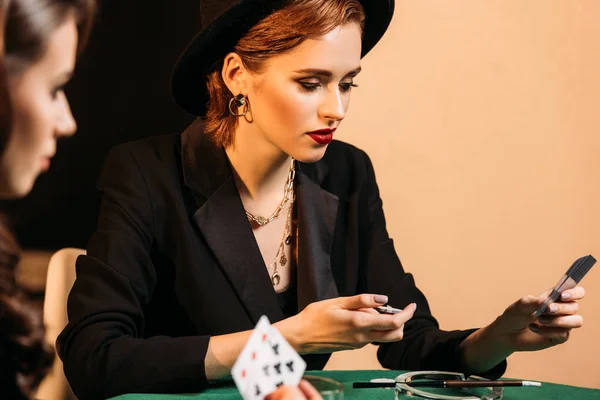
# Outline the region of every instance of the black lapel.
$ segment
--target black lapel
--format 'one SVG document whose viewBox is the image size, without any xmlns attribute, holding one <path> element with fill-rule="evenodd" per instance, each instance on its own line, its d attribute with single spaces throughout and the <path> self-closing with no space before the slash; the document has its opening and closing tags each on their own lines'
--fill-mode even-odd
<svg viewBox="0 0 600 400">
<path fill-rule="evenodd" d="M 215 146 L 204 133 L 202 124 L 198 119 L 182 135 L 182 157 L 185 183 L 191 189 L 198 206 L 193 218 L 204 238 L 246 309 L 253 323 L 257 323 L 261 316 L 265 315 L 273 322 L 281 320 L 283 316 L 257 244 L 250 225 L 247 220 L 228 160 L 223 149 Z"/>
<path fill-rule="evenodd" d="M 298 210 L 298 217 L 299 231 L 297 279 L 298 287 L 298 311 L 302 310 L 310 303 L 326 299 L 338 297 L 337 287 L 332 273 L 330 256 L 339 200 L 338 197 L 321 188 L 320 184 L 327 174 L 327 167 L 323 161 L 312 164 L 298 164 L 296 195 Z"/>
<path fill-rule="evenodd" d="M 182 155 L 185 184 L 190 188 L 198 206 L 193 218 L 221 267 L 228 276 L 254 324 L 264 314 L 272 321 L 280 321 L 283 316 L 250 225 L 239 221 L 247 221 L 228 160 L 223 149 L 217 147 L 206 137 L 201 120 L 196 120 L 182 135 Z M 339 199 L 320 187 L 327 174 L 327 165 L 321 161 L 313 164 L 297 163 L 296 192 L 299 228 L 297 282 L 299 311 L 315 301 L 338 297 L 338 293 L 330 263 L 330 257 Z"/>
</svg>

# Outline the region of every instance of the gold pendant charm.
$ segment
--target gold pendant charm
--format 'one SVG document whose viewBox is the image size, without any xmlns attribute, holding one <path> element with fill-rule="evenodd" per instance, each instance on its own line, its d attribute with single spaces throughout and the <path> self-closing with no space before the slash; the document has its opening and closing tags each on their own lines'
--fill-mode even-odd
<svg viewBox="0 0 600 400">
<path fill-rule="evenodd" d="M 287 258 L 283 252 L 280 259 L 280 265 L 283 267 L 287 262 Z"/>
<path fill-rule="evenodd" d="M 281 280 L 280 276 L 278 272 L 274 272 L 272 276 L 271 275 L 271 279 L 273 286 L 278 286 Z"/>
<path fill-rule="evenodd" d="M 260 226 L 263 226 L 267 224 L 269 220 L 261 216 L 259 216 L 255 218 L 255 222 Z"/>
</svg>

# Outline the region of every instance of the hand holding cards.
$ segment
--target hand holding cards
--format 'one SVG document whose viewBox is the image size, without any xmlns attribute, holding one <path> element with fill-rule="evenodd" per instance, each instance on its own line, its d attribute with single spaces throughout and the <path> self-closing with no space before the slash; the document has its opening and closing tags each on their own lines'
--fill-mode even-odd
<svg viewBox="0 0 600 400">
<path fill-rule="evenodd" d="M 552 290 L 543 304 L 534 314 L 533 317 L 538 317 L 545 313 L 549 305 L 557 301 L 562 292 L 566 290 L 571 289 L 576 286 L 596 262 L 596 260 L 593 256 L 590 255 L 583 257 L 576 260 L 568 270 L 561 278 Z"/>
<path fill-rule="evenodd" d="M 306 368 L 306 363 L 300 356 L 289 344 L 276 328 L 270 324 L 267 317 L 263 316 L 259 321 L 231 371 L 234 381 L 244 400 L 253 399 L 262 399 L 282 385 L 289 385 L 296 386 L 300 381 Z"/>
</svg>

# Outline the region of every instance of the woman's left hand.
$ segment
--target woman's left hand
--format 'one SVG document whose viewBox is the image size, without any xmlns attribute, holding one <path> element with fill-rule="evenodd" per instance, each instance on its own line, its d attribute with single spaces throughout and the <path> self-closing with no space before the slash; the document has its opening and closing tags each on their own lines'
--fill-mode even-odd
<svg viewBox="0 0 600 400">
<path fill-rule="evenodd" d="M 583 318 L 578 313 L 578 305 L 577 301 L 583 299 L 585 292 L 584 288 L 579 285 L 571 289 L 564 291 L 558 301 L 549 305 L 545 314 L 538 318 L 533 318 L 533 314 L 543 303 L 549 292 L 544 293 L 538 296 L 526 296 L 509 306 L 501 316 L 494 322 L 495 330 L 508 338 L 514 351 L 536 351 L 557 345 L 568 341 L 571 329 L 580 328 L 583 324 Z"/>
<path fill-rule="evenodd" d="M 549 292 L 544 293 L 538 296 L 526 296 L 511 305 L 491 324 L 472 333 L 461 344 L 463 361 L 467 368 L 476 373 L 490 370 L 515 351 L 533 351 L 540 350 L 563 343 L 568 340 L 571 329 L 582 327 L 583 319 L 578 313 L 578 305 L 577 301 L 582 299 L 586 293 L 583 287 L 578 286 L 563 292 L 559 302 L 549 304 L 547 313 L 536 319 L 533 315 L 545 301 Z"/>
</svg>

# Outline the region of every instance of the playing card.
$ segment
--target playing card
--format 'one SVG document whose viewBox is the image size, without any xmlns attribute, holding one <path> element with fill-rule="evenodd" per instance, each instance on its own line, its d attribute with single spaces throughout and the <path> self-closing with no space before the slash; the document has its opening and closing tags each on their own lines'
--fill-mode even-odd
<svg viewBox="0 0 600 400">
<path fill-rule="evenodd" d="M 275 327 L 271 326 L 266 316 L 262 316 L 232 369 L 232 376 L 238 389 L 245 400 L 261 400 L 282 385 L 298 385 L 306 367 L 306 363 L 290 345 Z"/>
<path fill-rule="evenodd" d="M 291 346 L 276 328 L 272 326 L 268 329 L 267 339 L 263 346 L 267 347 L 267 353 L 271 356 L 266 358 L 270 364 L 262 367 L 262 373 L 267 375 L 274 380 L 276 387 L 282 384 L 295 386 L 299 384 L 306 368 L 306 363 L 302 358 Z"/>
<path fill-rule="evenodd" d="M 254 375 L 258 372 L 261 350 L 261 344 L 267 340 L 268 331 L 271 326 L 267 317 L 263 316 L 259 321 L 231 370 L 232 377 L 240 393 L 245 394 L 248 390 L 249 385 L 252 381 L 257 379 Z"/>
<path fill-rule="evenodd" d="M 273 380 L 271 376 L 263 372 L 264 365 L 269 365 L 270 363 L 268 354 L 263 351 L 258 354 L 257 367 L 250 370 L 249 379 L 245 391 L 241 394 L 245 400 L 262 400 L 266 396 L 276 390 L 278 386 L 275 380 Z"/>
</svg>

